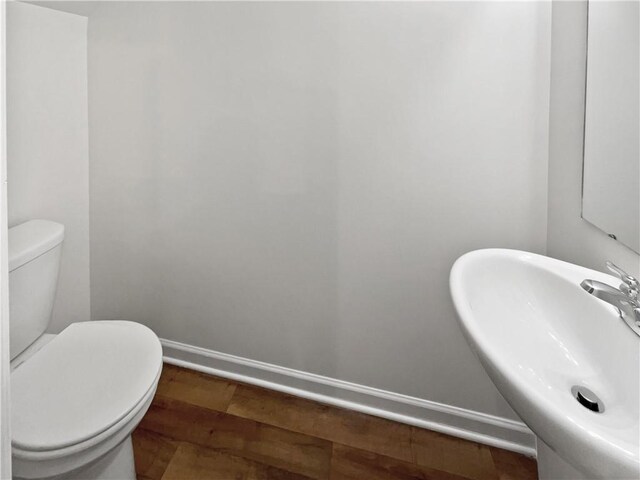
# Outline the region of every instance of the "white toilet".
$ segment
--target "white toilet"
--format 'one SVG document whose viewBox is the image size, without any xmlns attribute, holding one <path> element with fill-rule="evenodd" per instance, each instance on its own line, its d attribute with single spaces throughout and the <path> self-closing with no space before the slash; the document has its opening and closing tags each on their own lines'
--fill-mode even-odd
<svg viewBox="0 0 640 480">
<path fill-rule="evenodd" d="M 9 229 L 10 339 L 11 358 L 12 436 L 12 454 L 14 478 L 114 479 L 123 480 L 135 479 L 131 433 L 147 410 L 154 395 L 162 368 L 162 350 L 157 336 L 144 325 L 126 321 L 91 321 L 72 324 L 56 336 L 44 333 L 50 320 L 55 294 L 64 230 L 63 225 L 46 220 L 33 220 Z"/>
</svg>

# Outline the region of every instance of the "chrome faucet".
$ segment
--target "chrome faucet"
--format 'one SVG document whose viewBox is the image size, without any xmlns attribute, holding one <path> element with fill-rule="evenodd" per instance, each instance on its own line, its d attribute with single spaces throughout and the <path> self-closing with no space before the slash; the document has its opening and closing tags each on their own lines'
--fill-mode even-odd
<svg viewBox="0 0 640 480">
<path fill-rule="evenodd" d="M 607 268 L 622 280 L 620 287 L 616 288 L 602 282 L 586 279 L 580 284 L 583 289 L 597 298 L 610 304 L 617 308 L 620 316 L 635 333 L 640 336 L 640 301 L 639 296 L 640 286 L 640 282 L 636 279 L 622 270 L 611 262 L 606 263 Z"/>
</svg>

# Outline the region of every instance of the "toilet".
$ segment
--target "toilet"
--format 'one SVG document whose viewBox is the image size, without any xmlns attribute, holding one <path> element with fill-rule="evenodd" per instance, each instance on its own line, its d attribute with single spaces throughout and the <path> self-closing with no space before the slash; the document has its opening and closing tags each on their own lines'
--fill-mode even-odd
<svg viewBox="0 0 640 480">
<path fill-rule="evenodd" d="M 162 349 L 157 336 L 144 325 L 127 321 L 86 321 L 72 324 L 56 335 L 45 333 L 49 323 L 54 302 L 64 231 L 64 225 L 44 220 L 32 220 L 9 229 L 9 266 L 12 438 L 12 466 L 14 478 L 31 479 L 103 479 L 134 480 L 135 474 L 131 433 L 146 412 L 153 398 L 162 368 Z"/>
</svg>

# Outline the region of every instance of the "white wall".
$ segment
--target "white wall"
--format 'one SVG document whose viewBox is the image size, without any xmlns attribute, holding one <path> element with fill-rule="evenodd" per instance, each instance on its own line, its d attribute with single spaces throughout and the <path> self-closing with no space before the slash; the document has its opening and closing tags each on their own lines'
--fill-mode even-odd
<svg viewBox="0 0 640 480">
<path fill-rule="evenodd" d="M 105 2 L 94 8 L 90 14 L 89 51 L 92 317 L 96 319 L 125 318 L 143 322 L 168 339 L 498 415 L 515 416 L 488 379 L 458 330 L 448 291 L 448 271 L 456 257 L 472 249 L 499 246 L 545 252 L 550 5 L 533 3 L 313 3 Z"/>
<path fill-rule="evenodd" d="M 0 48 L 3 53 L 0 57 L 0 478 L 11 478 L 11 417 L 10 404 L 11 400 L 10 387 L 10 360 L 8 286 L 8 264 L 7 225 L 8 213 L 7 206 L 6 145 L 6 53 L 6 35 L 0 35 Z M 0 7 L 0 32 L 6 32 L 7 8 L 6 2 L 1 2 Z"/>
<path fill-rule="evenodd" d="M 553 2 L 553 31 L 550 122 L 548 255 L 599 270 L 604 270 L 605 261 L 610 260 L 636 276 L 640 273 L 640 257 L 630 249 L 610 238 L 603 232 L 580 217 L 581 205 L 582 165 L 584 122 L 587 2 Z"/>
<path fill-rule="evenodd" d="M 90 320 L 89 267 L 88 123 L 87 76 L 87 18 L 23 3 L 10 2 L 7 6 L 7 79 L 8 193 L 9 227 L 30 219 L 41 218 L 57 221 L 65 225 L 65 238 L 57 296 L 50 331 L 58 332 L 72 322 Z"/>
</svg>

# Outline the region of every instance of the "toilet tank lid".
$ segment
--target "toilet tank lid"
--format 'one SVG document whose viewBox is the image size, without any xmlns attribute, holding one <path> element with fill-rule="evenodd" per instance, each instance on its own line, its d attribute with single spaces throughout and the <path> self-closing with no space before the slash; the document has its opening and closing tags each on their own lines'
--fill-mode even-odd
<svg viewBox="0 0 640 480">
<path fill-rule="evenodd" d="M 8 229 L 8 249 L 9 271 L 13 271 L 28 262 L 57 246 L 63 241 L 64 235 L 64 227 L 62 224 L 46 220 L 31 220 Z"/>
</svg>

